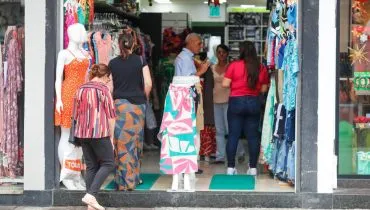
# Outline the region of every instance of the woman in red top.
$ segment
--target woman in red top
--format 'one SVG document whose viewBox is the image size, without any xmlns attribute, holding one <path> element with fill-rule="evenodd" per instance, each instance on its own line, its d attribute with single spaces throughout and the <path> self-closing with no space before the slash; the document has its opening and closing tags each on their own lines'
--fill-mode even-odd
<svg viewBox="0 0 370 210">
<path fill-rule="evenodd" d="M 260 148 L 260 136 L 259 129 L 261 109 L 261 103 L 259 95 L 263 92 L 267 92 L 269 79 L 267 70 L 259 61 L 254 44 L 249 41 L 244 41 L 240 47 L 240 59 L 230 64 L 225 74 L 222 86 L 226 88 L 230 87 L 231 91 L 229 100 L 228 115 L 229 138 L 226 147 L 228 165 L 227 174 L 232 175 L 237 173 L 235 167 L 235 157 L 239 139 L 243 130 L 248 141 L 249 155 L 249 168 L 247 173 L 251 175 L 257 175 L 257 171 L 256 169 Z"/>
<path fill-rule="evenodd" d="M 111 73 L 110 69 L 104 64 L 100 64 L 96 65 L 93 65 L 89 75 L 90 81 L 81 86 L 76 93 L 76 113 L 75 117 L 76 121 L 75 132 L 75 136 L 81 144 L 87 168 L 86 173 L 86 186 L 87 194 L 81 199 L 84 203 L 95 209 L 104 209 L 96 200 L 96 196 L 101 186 L 110 173 L 114 168 L 113 134 L 116 114 L 113 100 L 107 84 L 110 80 L 109 77 Z"/>
</svg>

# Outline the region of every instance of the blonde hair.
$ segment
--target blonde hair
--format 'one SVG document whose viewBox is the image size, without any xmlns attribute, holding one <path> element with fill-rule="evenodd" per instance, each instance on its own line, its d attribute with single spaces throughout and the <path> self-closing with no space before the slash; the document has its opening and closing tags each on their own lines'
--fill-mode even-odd
<svg viewBox="0 0 370 210">
<path fill-rule="evenodd" d="M 103 64 L 94 64 L 91 68 L 91 69 L 89 73 L 89 80 L 91 80 L 96 77 L 100 78 L 106 76 L 110 77 L 111 71 L 107 65 Z"/>
</svg>

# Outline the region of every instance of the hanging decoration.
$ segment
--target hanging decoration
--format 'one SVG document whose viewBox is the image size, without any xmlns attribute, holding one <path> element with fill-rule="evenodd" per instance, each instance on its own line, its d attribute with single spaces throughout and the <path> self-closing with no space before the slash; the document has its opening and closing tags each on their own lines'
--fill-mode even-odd
<svg viewBox="0 0 370 210">
<path fill-rule="evenodd" d="M 362 44 L 366 42 L 367 40 L 368 42 L 368 35 L 367 34 L 363 34 L 360 36 L 360 40 Z"/>
<path fill-rule="evenodd" d="M 355 24 L 363 24 L 367 18 L 368 16 L 368 14 L 365 8 L 364 7 L 364 1 L 361 1 L 357 0 L 359 1 L 354 1 L 352 5 L 352 23 Z"/>
<path fill-rule="evenodd" d="M 363 45 L 360 49 L 358 45 L 357 44 L 354 48 L 350 48 L 349 46 L 350 54 L 349 56 L 352 61 L 352 64 L 350 65 L 353 65 L 358 62 L 359 63 L 365 62 L 369 63 L 370 62 L 367 58 L 366 55 L 369 53 L 365 51 L 365 49 L 366 45 Z"/>
<path fill-rule="evenodd" d="M 218 7 L 222 4 L 220 3 L 224 3 L 227 1 L 225 0 L 208 0 L 208 5 L 211 6 L 216 6 Z"/>
</svg>

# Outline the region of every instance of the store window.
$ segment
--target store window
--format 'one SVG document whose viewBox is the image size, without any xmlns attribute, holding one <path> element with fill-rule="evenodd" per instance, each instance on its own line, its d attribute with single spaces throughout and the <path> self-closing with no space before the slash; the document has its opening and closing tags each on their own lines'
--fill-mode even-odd
<svg viewBox="0 0 370 210">
<path fill-rule="evenodd" d="M 338 70 L 339 78 L 339 114 L 338 153 L 339 161 L 338 174 L 347 176 L 350 175 L 355 175 L 359 176 L 370 175 L 370 56 L 369 52 L 370 48 L 370 42 L 369 38 L 370 32 L 370 1 L 366 0 L 344 0 L 340 2 L 340 43 L 339 66 Z"/>
<path fill-rule="evenodd" d="M 9 1 L 0 1 L 0 194 L 19 193 L 23 191 L 23 176 L 24 166 L 23 149 L 24 137 L 23 133 L 24 103 L 24 51 L 24 42 L 25 38 L 24 29 L 24 2 L 15 0 Z"/>
</svg>

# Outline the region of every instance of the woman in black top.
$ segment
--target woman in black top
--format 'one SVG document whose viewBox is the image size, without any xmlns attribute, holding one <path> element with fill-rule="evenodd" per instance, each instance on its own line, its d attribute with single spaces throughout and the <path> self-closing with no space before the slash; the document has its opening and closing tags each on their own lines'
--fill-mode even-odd
<svg viewBox="0 0 370 210">
<path fill-rule="evenodd" d="M 149 68 L 145 60 L 140 56 L 133 54 L 133 49 L 135 48 L 136 38 L 135 32 L 127 28 L 119 38 L 119 43 L 121 55 L 111 60 L 108 67 L 112 70 L 113 84 L 113 97 L 115 101 L 116 115 L 116 123 L 114 133 L 114 138 L 116 165 L 115 181 L 117 185 L 117 190 L 134 190 L 137 184 L 141 184 L 140 173 L 140 169 L 142 152 L 144 135 L 145 109 L 145 104 L 151 90 L 152 82 Z"/>
</svg>

